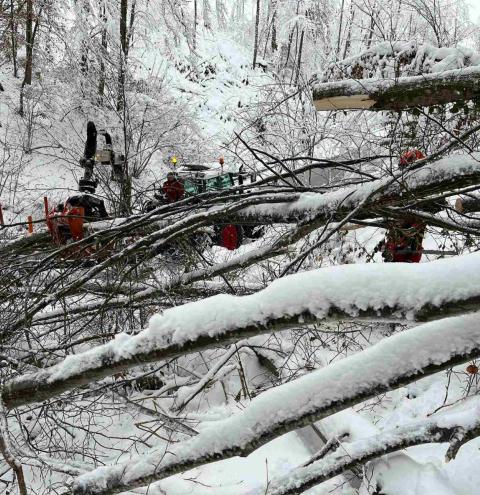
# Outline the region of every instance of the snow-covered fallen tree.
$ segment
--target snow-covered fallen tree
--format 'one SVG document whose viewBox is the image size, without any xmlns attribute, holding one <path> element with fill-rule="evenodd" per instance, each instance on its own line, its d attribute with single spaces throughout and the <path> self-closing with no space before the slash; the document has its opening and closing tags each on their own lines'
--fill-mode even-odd
<svg viewBox="0 0 480 495">
<path fill-rule="evenodd" d="M 445 443 L 449 445 L 445 456 L 447 462 L 454 459 L 462 445 L 480 436 L 480 423 L 478 406 L 469 410 L 414 422 L 401 427 L 385 430 L 380 433 L 352 442 L 342 442 L 334 451 L 307 465 L 294 470 L 281 478 L 270 480 L 269 485 L 248 495 L 262 495 L 266 492 L 270 495 L 297 495 L 344 472 L 349 469 L 355 468 L 381 456 L 413 446 L 431 443 Z M 395 467 L 395 460 L 390 463 Z"/>
<path fill-rule="evenodd" d="M 480 270 L 480 254 L 476 253 L 426 264 L 414 265 L 395 264 L 387 265 L 364 264 L 332 267 L 285 277 L 274 282 L 266 289 L 251 295 L 241 297 L 221 295 L 170 309 L 151 319 L 149 328 L 136 336 L 118 335 L 115 340 L 86 352 L 69 356 L 55 366 L 15 378 L 4 385 L 2 396 L 7 407 L 11 408 L 51 398 L 65 391 L 146 363 L 167 359 L 256 335 L 293 328 L 300 324 L 330 320 L 361 319 L 368 321 L 429 321 L 447 316 L 477 311 L 480 307 L 480 281 L 470 275 Z"/>
<path fill-rule="evenodd" d="M 437 495 L 474 494 L 480 478 L 474 466 L 480 437 L 462 448 L 452 464 L 442 462 L 448 441 L 454 448 L 477 434 L 475 408 L 465 417 L 453 416 L 461 407 L 475 405 L 480 386 L 478 331 L 475 326 L 480 305 L 479 259 L 480 237 L 475 201 L 465 202 L 464 212 L 451 209 L 457 195 L 466 198 L 480 186 L 478 105 L 473 101 L 398 114 L 317 112 L 303 86 L 315 70 L 327 75 L 322 84 L 344 79 L 406 82 L 406 78 L 477 70 L 480 60 L 472 49 L 434 48 L 428 42 L 457 47 L 473 34 L 461 3 L 437 0 L 431 20 L 429 0 L 378 2 L 267 2 L 111 0 L 99 2 L 41 2 L 11 0 L 0 21 L 1 80 L 6 92 L 0 94 L 0 193 L 5 225 L 0 228 L 0 484 L 9 493 L 56 495 L 117 492 L 206 495 L 263 495 L 274 490 L 296 493 L 322 482 L 313 492 L 406 495 L 410 486 Z M 83 240 L 58 246 L 46 230 L 43 197 L 53 206 L 78 193 L 85 120 L 92 118 L 111 135 L 113 148 L 126 156 L 113 166 L 93 166 L 98 191 L 111 217 L 84 225 Z M 173 154 L 178 164 L 212 165 L 212 173 L 239 172 L 245 183 L 225 190 L 210 190 L 141 214 L 156 203 Z M 426 266 L 386 264 L 392 231 L 410 221 L 418 223 L 422 242 L 410 246 Z M 233 223 L 241 244 L 234 252 L 226 250 L 221 227 Z M 419 149 L 429 157 L 399 170 L 399 154 Z M 32 64 L 20 63 L 31 26 L 35 37 Z M 450 87 L 431 94 L 409 96 L 434 102 L 450 97 Z M 439 473 L 437 483 L 425 483 L 425 471 Z M 34 234 L 26 234 L 26 215 L 33 215 Z M 420 44 L 388 41 L 414 36 Z M 431 262 L 436 256 L 458 256 L 452 260 Z"/>
<path fill-rule="evenodd" d="M 207 277 L 216 276 L 277 255 L 281 250 L 329 222 L 343 221 L 347 218 L 360 219 L 388 215 L 387 206 L 401 206 L 421 199 L 433 205 L 439 196 L 444 201 L 445 193 L 452 195 L 480 183 L 480 154 L 474 153 L 469 155 L 461 154 L 419 163 L 409 170 L 398 172 L 387 178 L 374 180 L 366 184 L 344 188 L 329 193 L 299 192 L 257 194 L 223 205 L 209 206 L 205 204 L 204 210 L 186 215 L 181 209 L 178 213 L 167 211 L 168 219 L 153 213 L 125 222 L 121 225 L 95 233 L 90 237 L 78 242 L 79 246 L 88 244 L 93 239 L 109 240 L 115 235 L 132 235 L 136 228 L 146 224 L 159 226 L 154 231 L 141 237 L 87 271 L 68 285 L 62 285 L 58 290 L 40 298 L 35 303 L 31 301 L 28 309 L 3 334 L 9 334 L 29 322 L 41 311 L 54 301 L 75 293 L 93 278 L 126 257 L 141 253 L 147 257 L 154 257 L 160 247 L 202 227 L 220 221 L 224 222 L 268 224 L 272 222 L 299 224 L 289 234 L 274 242 L 233 261 L 227 266 L 215 266 L 195 273 L 185 274 L 163 287 L 149 289 L 125 298 L 119 297 L 76 308 L 72 313 L 89 312 L 106 304 L 112 307 L 121 307 L 154 298 L 176 285 L 188 283 Z M 51 255 L 41 263 L 47 268 L 55 255 Z M 48 317 L 38 316 L 41 321 Z"/>
<path fill-rule="evenodd" d="M 73 491 L 75 495 L 112 495 L 130 489 L 142 486 L 201 465 L 236 456 L 245 456 L 276 437 L 364 401 L 379 394 L 405 385 L 421 378 L 480 356 L 480 334 L 478 330 L 478 316 L 474 314 L 424 324 L 384 340 L 372 347 L 291 382 L 270 390 L 253 400 L 244 411 L 229 418 L 215 423 L 190 440 L 169 448 L 168 452 L 155 450 L 125 463 L 99 468 L 78 478 L 74 484 Z M 393 450 L 402 448 L 402 442 L 414 444 L 429 441 L 438 441 L 436 426 L 431 424 L 416 434 L 410 431 L 400 432 L 391 442 Z M 477 418 L 465 432 L 476 435 L 480 432 Z M 386 451 L 374 446 L 372 441 L 369 446 L 378 456 Z M 369 457 L 363 451 L 358 457 Z M 344 469 L 351 467 L 348 462 Z M 461 425 L 451 425 L 451 429 Z"/>
<path fill-rule="evenodd" d="M 289 218 L 291 222 L 323 222 L 339 220 L 362 204 L 362 212 L 356 213 L 355 218 L 373 215 L 376 207 L 392 206 L 404 204 L 413 199 L 427 198 L 439 194 L 450 191 L 453 196 L 455 190 L 478 184 L 480 180 L 480 153 L 451 155 L 437 160 L 418 161 L 410 170 L 398 171 L 390 177 L 375 180 L 366 184 L 344 188 L 331 192 L 321 194 L 312 192 L 300 193 L 297 199 L 283 203 L 279 202 L 248 207 L 231 216 L 236 222 L 248 217 L 264 221 L 286 222 Z"/>
<path fill-rule="evenodd" d="M 374 45 L 359 53 L 336 62 L 332 63 L 319 75 L 322 82 L 345 79 L 368 79 L 405 77 L 424 74 L 445 72 L 451 70 L 480 66 L 480 53 L 476 52 L 470 48 L 458 46 L 440 47 L 425 43 L 420 43 L 413 40 L 407 42 L 401 41 L 385 41 Z"/>
<path fill-rule="evenodd" d="M 480 55 L 471 49 L 458 47 L 435 47 L 427 44 L 421 45 L 415 42 L 391 42 L 387 41 L 371 47 L 359 54 L 331 64 L 318 78 L 318 82 L 313 85 L 313 100 L 317 110 L 336 110 L 359 109 L 400 111 L 411 107 L 424 107 L 479 98 L 478 84 L 480 77 Z"/>
<path fill-rule="evenodd" d="M 366 109 L 371 110 L 386 110 L 399 111 L 409 108 L 430 106 L 475 99 L 479 98 L 480 66 L 451 70 L 439 73 L 425 74 L 416 76 L 380 79 L 356 79 L 314 84 L 313 89 L 313 98 L 315 106 L 318 111 Z"/>
</svg>

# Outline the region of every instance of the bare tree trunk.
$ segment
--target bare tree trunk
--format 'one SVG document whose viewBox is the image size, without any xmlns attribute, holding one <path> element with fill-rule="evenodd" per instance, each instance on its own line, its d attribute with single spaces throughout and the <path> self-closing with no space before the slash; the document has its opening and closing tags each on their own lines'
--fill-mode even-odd
<svg viewBox="0 0 480 495">
<path fill-rule="evenodd" d="M 217 24 L 219 29 L 224 29 L 226 24 L 225 9 L 225 7 L 222 1 L 223 0 L 216 0 L 216 6 Z"/>
<path fill-rule="evenodd" d="M 295 83 L 297 86 L 299 79 L 301 66 L 302 54 L 303 49 L 304 35 L 305 31 L 303 30 L 302 30 L 299 47 L 298 56 L 297 68 L 296 70 Z"/>
<path fill-rule="evenodd" d="M 128 56 L 130 45 L 131 47 L 134 31 L 134 27 L 136 12 L 136 0 L 132 0 L 132 2 L 130 12 L 130 17 L 128 30 L 127 34 L 126 49 L 126 57 Z"/>
<path fill-rule="evenodd" d="M 195 50 L 196 48 L 197 28 L 198 18 L 198 0 L 194 0 L 194 17 L 193 36 L 193 46 Z"/>
<path fill-rule="evenodd" d="M 274 52 L 278 49 L 277 32 L 276 24 L 277 18 L 277 3 L 275 0 L 273 5 L 272 26 L 272 31 L 271 48 L 272 52 Z"/>
<path fill-rule="evenodd" d="M 10 20 L 11 42 L 11 55 L 13 64 L 14 72 L 14 77 L 17 78 L 18 76 L 17 48 L 17 24 L 15 18 L 14 1 L 10 0 Z"/>
<path fill-rule="evenodd" d="M 352 2 L 350 9 L 350 15 L 348 23 L 347 34 L 345 45 L 343 53 L 342 59 L 345 59 L 350 48 L 351 42 L 351 37 L 352 27 L 355 15 L 355 11 Z"/>
<path fill-rule="evenodd" d="M 81 46 L 81 50 L 80 69 L 83 76 L 87 75 L 88 71 L 88 55 L 89 45 L 87 39 L 87 33 L 86 29 L 83 29 Z M 88 17 L 90 10 L 89 1 L 83 0 L 80 7 L 80 22 Z"/>
<path fill-rule="evenodd" d="M 254 48 L 253 61 L 253 69 L 255 69 L 257 63 L 258 47 L 259 24 L 260 14 L 260 0 L 257 0 L 256 9 L 255 30 Z"/>
<path fill-rule="evenodd" d="M 335 58 L 337 61 L 340 51 L 341 38 L 343 23 L 343 16 L 344 6 L 345 0 L 342 0 L 341 7 L 340 17 L 338 33 L 337 41 L 337 45 L 336 49 Z"/>
<path fill-rule="evenodd" d="M 268 5 L 266 21 L 265 23 L 266 27 L 266 33 L 264 47 L 263 54 L 263 58 L 267 57 L 266 56 L 267 51 L 270 37 L 271 25 L 271 15 L 272 9 L 270 4 Z"/>
<path fill-rule="evenodd" d="M 32 81 L 33 59 L 33 0 L 26 0 L 26 52 L 25 73 L 24 78 L 23 85 L 31 85 Z"/>
<path fill-rule="evenodd" d="M 401 17 L 402 5 L 402 0 L 399 0 L 396 14 L 394 17 L 395 24 L 392 26 L 390 38 L 392 40 L 396 39 L 399 22 Z"/>
<path fill-rule="evenodd" d="M 289 36 L 289 38 L 287 50 L 287 54 L 285 64 L 285 69 L 288 65 L 288 64 L 290 57 L 293 41 L 293 39 L 295 31 L 297 32 L 297 38 L 298 36 L 298 22 L 296 22 L 294 27 L 291 32 Z M 296 15 L 298 16 L 299 10 L 299 4 L 297 3 Z M 295 60 L 292 65 L 294 66 L 295 64 Z M 293 66 L 292 73 L 293 74 L 294 67 Z"/>
<path fill-rule="evenodd" d="M 370 21 L 368 37 L 367 44 L 367 49 L 370 48 L 370 47 L 372 43 L 373 35 L 375 23 L 375 11 L 372 11 L 371 15 L 370 16 Z"/>
<path fill-rule="evenodd" d="M 290 57 L 292 44 L 293 42 L 293 37 L 295 28 L 293 28 L 289 35 L 287 49 L 287 53 L 285 59 L 284 67 L 287 67 Z"/>
<path fill-rule="evenodd" d="M 203 16 L 204 26 L 205 28 L 210 30 L 211 28 L 211 17 L 210 19 L 211 13 L 211 9 L 210 5 L 209 0 L 203 0 Z"/>
<path fill-rule="evenodd" d="M 125 72 L 126 70 L 125 66 L 126 62 L 127 46 L 127 26 L 128 4 L 128 0 L 121 0 L 120 9 L 120 43 L 119 66 L 118 84 L 117 107 L 117 111 L 123 110 L 125 103 L 125 82 L 126 76 Z"/>
<path fill-rule="evenodd" d="M 32 81 L 33 61 L 33 48 L 36 35 L 40 21 L 40 16 L 42 12 L 42 7 L 39 9 L 37 22 L 33 26 L 33 20 L 34 16 L 33 9 L 33 0 L 26 0 L 27 11 L 26 12 L 26 57 L 24 79 L 22 83 L 20 94 L 20 104 L 19 113 L 22 117 L 24 114 L 24 89 L 25 85 L 31 85 Z"/>
<path fill-rule="evenodd" d="M 105 72 L 106 68 L 105 65 L 104 58 L 107 54 L 107 27 L 106 29 L 107 17 L 106 8 L 104 4 L 102 7 L 101 19 L 104 26 L 102 30 L 101 44 L 102 50 L 101 52 L 100 69 L 99 87 L 98 89 L 100 97 L 103 97 L 105 92 L 106 75 Z"/>
<path fill-rule="evenodd" d="M 129 50 L 132 41 L 135 18 L 135 14 L 136 0 L 132 0 L 129 23 L 127 28 L 128 18 L 128 0 L 121 0 L 120 11 L 120 58 L 118 84 L 117 111 L 120 111 L 124 108 L 125 100 L 126 68 Z"/>
</svg>

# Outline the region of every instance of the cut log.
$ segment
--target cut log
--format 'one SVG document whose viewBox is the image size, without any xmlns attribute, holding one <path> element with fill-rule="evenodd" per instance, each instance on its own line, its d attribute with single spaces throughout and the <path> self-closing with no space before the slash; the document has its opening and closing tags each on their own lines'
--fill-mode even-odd
<svg viewBox="0 0 480 495">
<path fill-rule="evenodd" d="M 417 76 L 386 79 L 370 79 L 348 80 L 324 83 L 317 83 L 313 88 L 313 100 L 317 111 L 345 110 L 385 110 L 398 111 L 415 107 L 425 107 L 465 100 L 480 99 L 480 67 L 473 67 Z"/>
<path fill-rule="evenodd" d="M 465 213 L 480 212 L 480 197 L 461 197 L 456 200 L 455 205 L 455 210 L 459 213 Z"/>
</svg>

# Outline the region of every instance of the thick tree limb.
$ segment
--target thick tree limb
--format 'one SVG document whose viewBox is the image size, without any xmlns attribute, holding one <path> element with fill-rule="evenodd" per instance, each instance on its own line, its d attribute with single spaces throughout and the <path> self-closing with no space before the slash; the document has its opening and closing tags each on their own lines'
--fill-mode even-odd
<svg viewBox="0 0 480 495">
<path fill-rule="evenodd" d="M 169 225 L 134 242 L 120 252 L 115 253 L 82 274 L 71 283 L 49 294 L 30 306 L 21 317 L 14 322 L 11 326 L 3 331 L 3 335 L 8 335 L 33 318 L 33 316 L 54 302 L 64 297 L 75 293 L 94 277 L 106 269 L 122 261 L 129 256 L 142 253 L 144 260 L 154 257 L 158 252 L 158 248 L 197 230 L 201 227 L 218 221 L 221 216 L 228 216 L 252 203 L 251 199 L 246 199 L 220 207 L 216 207 L 210 210 L 197 213 L 171 221 Z M 288 196 L 281 196 L 271 195 L 269 199 L 258 198 L 252 202 L 273 203 L 288 200 Z M 45 291 L 49 292 L 50 287 L 46 286 Z"/>
<path fill-rule="evenodd" d="M 416 170 L 381 181 L 375 181 L 368 185 L 324 194 L 310 193 L 299 194 L 293 203 L 290 192 L 288 202 L 247 208 L 242 212 L 237 213 L 234 219 L 229 219 L 240 223 L 256 221 L 265 223 L 275 221 L 303 222 L 292 233 L 284 236 L 272 244 L 233 259 L 226 263 L 188 273 L 176 278 L 162 287 L 147 289 L 129 297 L 114 297 L 73 308 L 69 315 L 79 314 L 95 310 L 120 308 L 145 301 L 149 301 L 180 285 L 190 284 L 196 281 L 223 275 L 239 268 L 244 268 L 260 261 L 274 257 L 288 246 L 327 222 L 336 219 L 341 221 L 363 202 L 365 206 L 355 216 L 355 220 L 380 215 L 388 215 L 387 206 L 408 204 L 412 197 L 418 202 L 419 198 L 426 197 L 436 202 L 431 196 L 466 185 L 480 183 L 480 154 L 460 155 L 448 158 L 426 165 L 421 170 Z M 450 221 L 450 227 L 455 230 L 467 233 L 475 233 L 474 226 L 458 225 Z M 36 324 L 47 321 L 51 314 L 39 314 L 32 320 Z M 440 220 L 430 216 L 432 224 L 438 225 Z M 391 210 L 393 218 L 403 214 L 400 209 L 395 216 Z M 75 292 L 72 287 L 67 287 L 67 293 Z M 29 314 L 33 316 L 37 309 L 31 309 Z M 161 231 L 154 238 L 162 238 Z M 383 192 L 372 194 L 377 190 L 381 192 L 383 188 Z M 365 202 L 369 195 L 373 197 Z M 432 210 L 423 205 L 423 209 Z M 75 286 L 80 286 L 77 279 Z M 434 212 L 440 208 L 433 208 Z"/>
<path fill-rule="evenodd" d="M 55 397 L 65 391 L 143 364 L 171 358 L 223 344 L 235 342 L 248 337 L 291 328 L 301 324 L 340 319 L 397 320 L 427 321 L 480 310 L 480 280 L 470 275 L 480 270 L 480 252 L 468 255 L 417 265 L 394 264 L 380 265 L 369 264 L 332 267 L 293 275 L 274 282 L 266 289 L 249 296 L 238 297 L 222 295 L 170 309 L 152 319 L 149 329 L 134 336 L 120 335 L 113 341 L 86 352 L 70 356 L 57 365 L 39 372 L 18 377 L 5 384 L 3 396 L 6 407 L 11 408 Z M 448 285 L 444 274 L 448 272 Z"/>
<path fill-rule="evenodd" d="M 457 199 L 455 203 L 455 209 L 457 212 L 462 214 L 475 213 L 480 211 L 480 197 L 477 195 L 471 195 L 469 196 L 465 196 Z"/>
<path fill-rule="evenodd" d="M 155 255 L 158 247 L 196 230 L 200 227 L 219 221 L 241 223 L 300 222 L 295 235 L 285 246 L 331 221 L 340 221 L 353 210 L 363 203 L 362 211 L 355 215 L 358 220 L 370 217 L 376 207 L 401 205 L 411 197 L 418 198 L 472 184 L 480 184 L 480 154 L 460 155 L 439 160 L 422 168 L 399 173 L 388 179 L 373 181 L 367 185 L 348 188 L 326 194 L 310 193 L 282 193 L 243 199 L 235 202 L 177 219 L 172 218 L 167 226 L 140 239 L 83 274 L 72 283 L 55 291 L 46 288 L 49 295 L 32 304 L 18 320 L 2 332 L 7 336 L 30 320 L 38 313 L 54 301 L 75 293 L 99 273 L 132 254 L 141 253 L 146 259 Z"/>
<path fill-rule="evenodd" d="M 480 98 L 480 66 L 471 67 L 417 76 L 393 78 L 389 79 L 370 79 L 346 80 L 328 83 L 318 83 L 313 88 L 313 98 L 316 109 L 320 111 L 369 109 L 370 110 L 388 110 L 399 111 L 409 108 L 430 106 Z"/>
<path fill-rule="evenodd" d="M 240 223 L 246 220 L 254 220 L 260 223 L 277 222 L 296 222 L 313 223 L 317 228 L 329 221 L 338 221 L 342 219 L 368 197 L 372 196 L 365 205 L 365 215 L 355 215 L 360 220 L 372 215 L 372 211 L 377 207 L 402 205 L 413 199 L 417 200 L 433 195 L 473 185 L 480 184 L 480 152 L 469 155 L 455 155 L 429 163 L 417 169 L 415 164 L 411 170 L 398 173 L 389 178 L 373 181 L 365 185 L 356 186 L 322 194 L 314 193 L 300 193 L 296 199 L 287 203 L 279 202 L 275 204 L 252 206 L 238 211 L 231 216 L 231 220 Z"/>
<path fill-rule="evenodd" d="M 424 377 L 480 356 L 480 338 L 477 315 L 469 315 L 426 324 L 390 337 L 365 350 L 298 379 L 268 391 L 253 400 L 245 410 L 238 414 L 218 422 L 203 431 L 197 436 L 164 452 L 155 449 L 126 463 L 99 468 L 77 478 L 72 489 L 75 495 L 111 495 L 150 483 L 205 464 L 237 456 L 245 456 L 278 436 L 326 417 L 380 394 L 406 385 Z"/>
<path fill-rule="evenodd" d="M 447 461 L 454 458 L 461 446 L 480 435 L 480 420 L 478 416 L 478 410 L 474 409 L 471 413 L 471 421 L 466 426 L 464 421 L 458 421 L 454 414 L 452 418 L 444 417 L 421 421 L 390 430 L 385 430 L 377 435 L 349 443 L 344 443 L 332 453 L 328 454 L 318 461 L 303 467 L 298 468 L 281 478 L 275 479 L 269 483 L 268 490 L 264 487 L 251 493 L 251 495 L 297 495 L 344 472 L 384 455 L 413 446 L 431 443 L 450 443 L 447 453 Z"/>
<path fill-rule="evenodd" d="M 124 237 L 129 235 L 138 234 L 146 235 L 152 231 L 152 222 L 156 231 L 162 226 L 159 222 L 179 213 L 184 213 L 202 207 L 207 204 L 230 201 L 234 199 L 240 199 L 239 194 L 243 194 L 252 189 L 263 188 L 279 178 L 284 179 L 289 177 L 293 174 L 300 175 L 312 170 L 335 168 L 340 168 L 355 172 L 355 166 L 383 158 L 389 158 L 385 154 L 346 160 L 341 158 L 323 159 L 315 159 L 311 157 L 297 157 L 283 161 L 311 161 L 311 163 L 287 172 L 259 179 L 253 183 L 234 187 L 226 191 L 211 191 L 187 198 L 174 204 L 163 205 L 148 213 L 127 218 L 119 218 L 84 224 L 86 238 L 69 246 L 81 247 L 98 239 L 105 241 Z M 51 235 L 45 231 L 0 244 L 0 256 L 7 256 L 14 252 L 26 252 L 51 245 Z M 62 249 L 58 249 L 50 258 L 52 259 L 61 255 Z M 265 193 L 269 191 L 262 189 Z M 277 161 L 269 165 L 274 165 Z"/>
</svg>

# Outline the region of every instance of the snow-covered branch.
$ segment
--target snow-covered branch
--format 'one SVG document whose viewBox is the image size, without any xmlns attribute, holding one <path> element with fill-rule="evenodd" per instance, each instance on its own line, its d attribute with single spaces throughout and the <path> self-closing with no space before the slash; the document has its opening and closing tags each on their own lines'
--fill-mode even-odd
<svg viewBox="0 0 480 495">
<path fill-rule="evenodd" d="M 425 324 L 393 336 L 359 353 L 329 365 L 324 368 L 268 391 L 253 400 L 243 412 L 218 422 L 202 431 L 198 436 L 171 448 L 167 452 L 155 450 L 124 463 L 100 468 L 79 477 L 74 484 L 73 493 L 77 495 L 112 495 L 135 487 L 139 487 L 201 465 L 236 456 L 245 456 L 276 437 L 355 405 L 377 395 L 413 382 L 421 378 L 480 356 L 480 336 L 478 330 L 478 316 L 468 315 Z"/>
<path fill-rule="evenodd" d="M 262 495 L 266 492 L 270 495 L 297 495 L 346 471 L 384 455 L 413 446 L 429 443 L 450 443 L 446 456 L 447 461 L 453 459 L 461 446 L 480 435 L 480 420 L 478 416 L 478 408 L 474 410 L 412 423 L 404 426 L 384 431 L 372 437 L 368 437 L 351 443 L 342 443 L 335 451 L 308 465 L 294 470 L 282 478 L 271 480 L 268 486 L 268 491 L 263 488 L 251 493 L 251 495 Z"/>
<path fill-rule="evenodd" d="M 262 248 L 257 252 L 246 255 L 246 259 L 232 260 L 229 266 L 216 266 L 209 270 L 185 275 L 172 284 L 185 283 L 225 273 L 235 268 L 237 263 L 244 266 L 269 258 L 285 247 L 330 221 L 340 221 L 361 205 L 362 209 L 355 214 L 356 219 L 372 217 L 379 208 L 404 204 L 410 198 L 418 199 L 480 182 L 480 154 L 456 155 L 426 164 L 421 168 L 398 174 L 390 178 L 379 180 L 360 186 L 345 188 L 328 193 L 303 192 L 274 193 L 245 198 L 223 206 L 207 207 L 205 211 L 187 215 L 183 213 L 177 217 L 173 216 L 165 226 L 165 220 L 159 220 L 149 214 L 125 225 L 126 232 L 130 233 L 146 222 L 160 222 L 158 230 L 146 235 L 119 252 L 111 256 L 56 292 L 50 292 L 35 303 L 31 303 L 29 309 L 4 332 L 5 336 L 33 318 L 53 301 L 76 293 L 96 275 L 128 256 L 140 252 L 153 256 L 159 247 L 201 227 L 220 220 L 239 223 L 254 221 L 258 223 L 283 222 L 300 223 L 294 234 L 271 246 Z M 131 298 L 111 298 L 106 304 L 111 307 L 118 307 L 152 298 L 160 293 L 156 290 L 146 290 Z M 78 312 L 102 308 L 104 301 L 78 308 Z M 107 230 L 105 234 L 111 238 L 112 233 Z M 112 229 L 118 234 L 119 226 Z"/>
<path fill-rule="evenodd" d="M 372 214 L 376 207 L 393 206 L 404 204 L 410 199 L 418 199 L 472 185 L 480 183 L 480 153 L 453 155 L 424 165 L 419 168 L 415 165 L 413 170 L 358 186 L 354 186 L 323 194 L 311 192 L 301 193 L 296 200 L 285 203 L 252 206 L 244 209 L 232 215 L 232 220 L 238 221 L 255 219 L 260 222 L 295 222 L 302 221 L 319 227 L 329 221 L 341 220 L 350 212 L 360 205 L 366 198 L 370 198 L 364 206 L 365 213 L 356 215 L 360 220 L 363 216 L 371 218 Z"/>
<path fill-rule="evenodd" d="M 395 78 L 346 80 L 326 83 L 318 83 L 313 86 L 313 98 L 316 109 L 320 111 L 365 109 L 374 110 L 390 110 L 399 111 L 407 108 L 418 107 L 425 107 L 458 101 L 479 98 L 480 66 L 464 68 L 416 76 Z"/>
<path fill-rule="evenodd" d="M 65 391 L 143 364 L 171 358 L 249 337 L 295 327 L 299 325 L 322 321 L 344 319 L 425 321 L 478 310 L 480 306 L 480 281 L 470 275 L 480 270 L 480 252 L 468 255 L 417 265 L 392 264 L 386 265 L 365 264 L 331 267 L 289 276 L 274 282 L 267 288 L 252 295 L 240 297 L 220 295 L 167 310 L 151 319 L 148 329 L 135 336 L 120 334 L 113 341 L 83 353 L 69 356 L 62 362 L 39 372 L 18 377 L 5 384 L 4 399 L 6 406 L 10 408 L 51 398 Z"/>
</svg>

